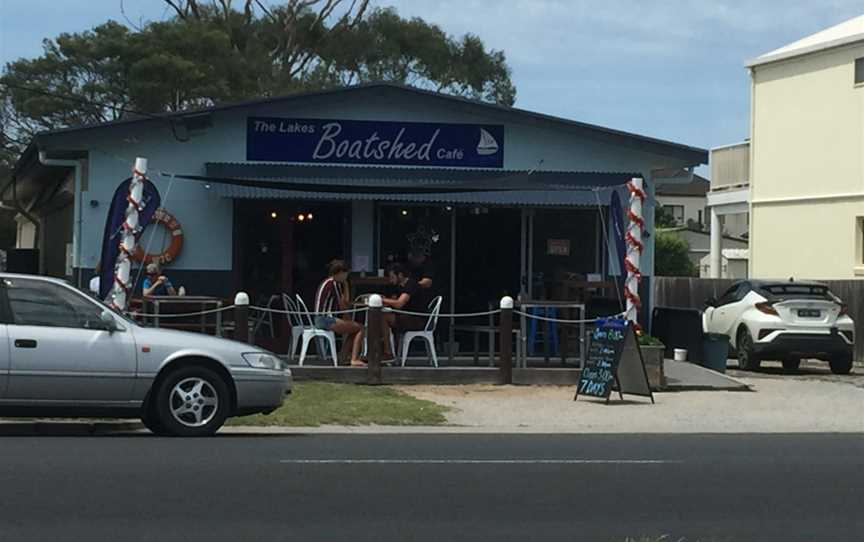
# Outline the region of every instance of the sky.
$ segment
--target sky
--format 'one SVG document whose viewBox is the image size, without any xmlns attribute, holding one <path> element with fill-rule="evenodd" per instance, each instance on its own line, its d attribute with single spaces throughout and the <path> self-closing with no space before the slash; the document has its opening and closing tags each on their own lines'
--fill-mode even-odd
<svg viewBox="0 0 864 542">
<path fill-rule="evenodd" d="M 516 107 L 706 148 L 742 141 L 748 137 L 749 99 L 749 75 L 743 65 L 747 60 L 850 18 L 864 14 L 864 2 L 854 0 L 372 0 L 378 7 L 394 7 L 404 17 L 421 17 L 457 37 L 469 32 L 478 35 L 489 48 L 505 51 L 517 91 Z M 83 31 L 112 18 L 120 22 L 158 20 L 171 16 L 163 0 L 122 0 L 109 0 L 0 0 L 0 65 L 21 57 L 39 56 L 42 40 L 66 32 Z M 278 0 L 264 0 L 272 6 Z"/>
</svg>

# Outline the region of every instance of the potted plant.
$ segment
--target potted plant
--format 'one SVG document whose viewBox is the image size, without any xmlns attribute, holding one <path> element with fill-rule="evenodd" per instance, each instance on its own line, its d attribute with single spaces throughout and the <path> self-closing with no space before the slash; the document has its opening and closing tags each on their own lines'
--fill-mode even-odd
<svg viewBox="0 0 864 542">
<path fill-rule="evenodd" d="M 651 388 L 656 390 L 665 388 L 666 382 L 664 368 L 664 363 L 665 345 L 658 339 L 641 331 L 637 331 L 637 337 Z"/>
</svg>

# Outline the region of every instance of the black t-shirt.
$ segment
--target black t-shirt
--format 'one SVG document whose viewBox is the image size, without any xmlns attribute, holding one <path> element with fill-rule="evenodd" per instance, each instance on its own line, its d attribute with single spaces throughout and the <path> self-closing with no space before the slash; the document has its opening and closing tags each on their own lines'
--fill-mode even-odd
<svg viewBox="0 0 864 542">
<path fill-rule="evenodd" d="M 435 269 L 428 257 L 421 264 L 411 266 L 411 277 L 419 283 L 424 278 L 434 281 L 431 287 L 424 287 L 420 286 L 420 299 L 424 311 L 428 310 L 428 305 L 434 296 L 434 292 L 437 287 L 435 283 Z"/>
<path fill-rule="evenodd" d="M 409 299 L 405 306 L 401 309 L 405 311 L 422 313 L 427 311 L 427 308 L 424 304 L 423 296 L 421 291 L 422 289 L 414 278 L 409 278 L 405 284 L 399 288 L 399 293 L 400 297 L 404 293 L 409 295 Z"/>
<path fill-rule="evenodd" d="M 428 258 L 421 262 L 423 263 L 411 265 L 411 277 L 418 282 L 424 278 L 430 279 L 434 281 L 434 276 L 435 272 L 434 267 Z"/>
</svg>

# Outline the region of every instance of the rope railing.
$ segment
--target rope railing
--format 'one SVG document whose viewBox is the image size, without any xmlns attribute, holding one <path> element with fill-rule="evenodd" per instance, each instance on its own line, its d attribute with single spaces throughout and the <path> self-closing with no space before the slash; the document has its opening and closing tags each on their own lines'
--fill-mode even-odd
<svg viewBox="0 0 864 542">
<path fill-rule="evenodd" d="M 277 314 L 294 315 L 299 315 L 304 316 L 308 314 L 310 316 L 327 316 L 347 314 L 353 314 L 365 312 L 369 311 L 368 307 L 366 307 L 334 311 L 318 312 L 314 311 L 290 311 L 282 309 L 275 309 L 267 307 L 253 306 L 249 306 L 250 311 L 256 310 L 259 311 Z"/>
<path fill-rule="evenodd" d="M 230 310 L 235 308 L 233 304 L 229 306 L 190 313 L 157 313 L 135 312 L 125 312 L 124 315 L 134 318 L 138 317 L 147 318 L 179 318 L 208 315 Z"/>
<path fill-rule="evenodd" d="M 618 318 L 623 316 L 623 312 L 615 315 L 603 317 L 597 317 L 582 319 L 564 319 L 548 317 L 524 312 L 515 309 L 512 314 L 521 316 L 526 318 L 555 323 L 566 324 L 581 324 L 594 323 L 600 320 L 612 318 Z"/>
<path fill-rule="evenodd" d="M 467 313 L 439 313 L 438 318 L 464 318 L 488 316 L 501 313 L 501 309 L 490 310 L 481 312 Z M 383 312 L 387 312 L 415 316 L 428 317 L 432 314 L 430 313 L 407 311 L 390 307 L 382 307 Z"/>
<path fill-rule="evenodd" d="M 276 314 L 308 316 L 331 316 L 364 313 L 369 311 L 368 307 L 325 312 L 309 311 L 290 311 L 258 306 L 249 306 L 249 310 Z M 126 316 L 146 318 L 185 318 L 208 315 L 235 309 L 234 304 L 224 307 L 189 313 L 164 313 L 126 312 Z M 575 324 L 592 323 L 602 319 L 623 317 L 623 312 L 611 316 L 580 319 L 568 319 L 548 317 L 516 310 L 512 314 L 532 319 L 562 324 Z M 492 309 L 487 311 L 463 313 L 439 313 L 438 318 L 473 318 L 490 316 L 500 314 L 502 309 Z M 432 313 L 409 311 L 383 306 L 382 311 L 386 313 L 391 313 L 422 317 L 429 317 Z"/>
</svg>

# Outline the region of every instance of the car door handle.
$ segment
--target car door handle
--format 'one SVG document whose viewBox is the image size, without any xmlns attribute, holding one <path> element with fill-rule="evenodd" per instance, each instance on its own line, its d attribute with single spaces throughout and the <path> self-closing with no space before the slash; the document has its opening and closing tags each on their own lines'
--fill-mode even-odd
<svg viewBox="0 0 864 542">
<path fill-rule="evenodd" d="M 15 347 L 20 348 L 36 348 L 38 344 L 36 340 L 26 339 L 18 339 L 14 341 Z"/>
</svg>

